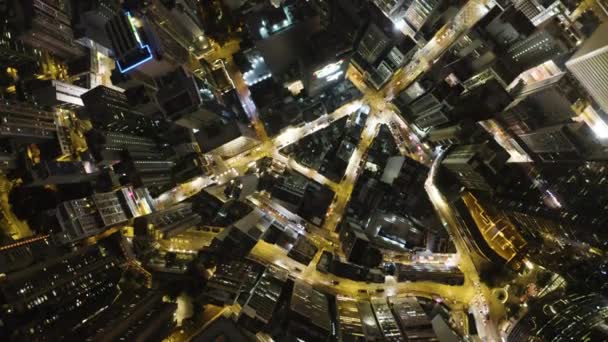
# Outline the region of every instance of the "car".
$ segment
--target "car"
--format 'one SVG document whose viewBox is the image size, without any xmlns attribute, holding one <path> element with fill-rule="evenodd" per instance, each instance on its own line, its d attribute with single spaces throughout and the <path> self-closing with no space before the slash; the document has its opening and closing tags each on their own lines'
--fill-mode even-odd
<svg viewBox="0 0 608 342">
<path fill-rule="evenodd" d="M 368 294 L 368 291 L 365 289 L 359 289 L 358 292 L 360 294 Z"/>
<path fill-rule="evenodd" d="M 374 291 L 377 293 L 383 293 L 386 291 L 382 288 L 378 288 Z"/>
<path fill-rule="evenodd" d="M 332 280 L 331 283 L 336 286 L 340 284 L 340 282 L 336 280 Z"/>
</svg>

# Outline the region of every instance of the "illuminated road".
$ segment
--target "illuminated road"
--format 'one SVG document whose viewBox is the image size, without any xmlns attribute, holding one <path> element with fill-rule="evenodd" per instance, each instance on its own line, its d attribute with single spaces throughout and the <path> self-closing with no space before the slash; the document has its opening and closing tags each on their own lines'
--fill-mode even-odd
<svg viewBox="0 0 608 342">
<path fill-rule="evenodd" d="M 475 293 L 472 304 L 469 308 L 474 315 L 478 330 L 482 338 L 486 337 L 488 341 L 499 341 L 497 322 L 504 317 L 504 308 L 491 293 L 491 289 L 484 284 L 480 282 L 478 268 L 480 262 L 472 260 L 478 254 L 470 243 L 464 231 L 463 224 L 451 205 L 441 193 L 435 184 L 435 179 L 437 175 L 438 168 L 444 156 L 443 154 L 437 157 L 430 170 L 425 186 L 430 199 L 452 239 L 456 247 L 459 258 L 458 266 L 465 276 L 465 287 L 474 289 Z"/>
<path fill-rule="evenodd" d="M 397 114 L 390 101 L 431 67 L 434 62 L 454 43 L 495 6 L 493 0 L 471 0 L 464 5 L 449 23 L 442 27 L 428 43 L 419 49 L 410 62 L 398 71 L 382 90 L 376 91 L 366 85 L 361 74 L 351 66 L 347 71 L 347 77 L 364 94 L 363 99 L 347 104 L 334 112 L 309 123 L 287 128 L 274 138 L 268 137 L 242 76 L 231 61 L 230 56 L 226 57 L 228 70 L 244 108 L 262 144 L 225 161 L 226 168 L 218 175 L 199 178 L 162 195 L 157 200 L 159 206 L 178 202 L 212 184 L 221 184 L 240 175 L 255 161 L 265 157 L 269 157 L 281 162 L 290 168 L 332 189 L 336 194 L 328 211 L 322 228 L 307 225 L 306 230 L 298 229 L 313 241 L 321 249 L 307 268 L 290 258 L 280 247 L 260 241 L 252 251 L 252 256 L 265 264 L 271 264 L 288 269 L 294 276 L 333 293 L 355 297 L 361 296 L 361 289 L 379 297 L 406 294 L 428 297 L 439 296 L 450 306 L 468 305 L 471 312 L 475 315 L 480 336 L 487 341 L 500 341 L 496 324 L 504 315 L 504 307 L 494 299 L 488 287 L 480 282 L 475 262 L 476 255 L 462 230 L 460 219 L 434 184 L 438 161 L 433 164 L 426 185 L 426 190 L 446 228 L 454 240 L 459 256 L 459 265 L 465 276 L 465 286 L 451 286 L 429 282 L 397 282 L 389 276 L 385 284 L 368 284 L 335 277 L 318 271 L 314 268 L 324 248 L 337 252 L 337 241 L 335 230 L 346 208 L 367 152 L 382 124 L 387 125 L 396 141 L 401 153 L 428 165 L 432 159 L 432 152 L 419 141 L 408 124 Z M 282 148 L 312 134 L 360 108 L 364 104 L 371 109 L 359 142 L 348 163 L 344 179 L 339 183 L 332 182 L 318 172 L 296 162 L 278 152 Z M 249 199 L 257 206 L 283 223 L 292 224 L 301 220 L 265 196 L 257 195 Z M 384 289 L 384 293 L 375 293 L 380 288 Z"/>
<path fill-rule="evenodd" d="M 398 94 L 412 83 L 422 74 L 427 71 L 438 58 L 453 44 L 463 35 L 465 34 L 496 5 L 493 0 L 470 0 L 464 5 L 449 23 L 442 27 L 426 45 L 417 51 L 411 61 L 401 69 L 396 72 L 392 78 L 381 91 L 384 98 L 391 100 Z"/>
<path fill-rule="evenodd" d="M 342 217 L 356 183 L 357 178 L 360 173 L 363 159 L 377 134 L 379 130 L 380 123 L 377 117 L 372 110 L 365 124 L 358 146 L 353 152 L 348 163 L 343 180 L 335 190 L 335 194 L 334 199 L 330 205 L 324 221 L 324 228 L 330 231 L 334 231 Z"/>
<path fill-rule="evenodd" d="M 380 297 L 393 296 L 402 293 L 406 293 L 431 298 L 435 296 L 443 298 L 448 304 L 465 303 L 472 299 L 474 295 L 473 286 L 452 286 L 429 282 L 396 282 L 393 277 L 387 277 L 387 281 L 383 284 L 364 283 L 334 276 L 330 274 L 320 272 L 316 270 L 316 265 L 321 255 L 321 251 L 317 254 L 311 263 L 306 267 L 288 257 L 286 251 L 275 245 L 260 241 L 254 248 L 251 254 L 255 259 L 264 263 L 269 263 L 288 270 L 297 278 L 333 294 L 339 294 L 354 297 Z M 384 289 L 383 293 L 376 293 L 376 289 Z M 361 290 L 367 291 L 364 294 Z"/>
</svg>

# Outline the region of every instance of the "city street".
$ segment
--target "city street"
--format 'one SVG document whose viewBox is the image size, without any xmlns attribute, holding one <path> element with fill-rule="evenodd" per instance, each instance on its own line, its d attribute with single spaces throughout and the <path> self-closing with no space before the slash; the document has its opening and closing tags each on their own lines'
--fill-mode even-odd
<svg viewBox="0 0 608 342">
<path fill-rule="evenodd" d="M 417 52 L 409 63 L 395 73 L 394 77 L 378 92 L 366 85 L 361 74 L 351 66 L 347 71 L 347 77 L 364 95 L 362 99 L 346 104 L 335 111 L 312 122 L 285 129 L 275 137 L 268 137 L 244 79 L 228 55 L 220 52 L 215 53 L 226 59 L 228 71 L 234 83 L 243 107 L 248 115 L 261 143 L 253 148 L 225 161 L 228 170 L 215 177 L 202 177 L 160 196 L 157 202 L 164 205 L 182 200 L 213 184 L 222 184 L 240 175 L 255 161 L 265 157 L 270 157 L 282 163 L 287 167 L 333 190 L 336 194 L 326 214 L 323 227 L 301 231 L 319 246 L 319 251 L 307 268 L 288 257 L 280 247 L 260 241 L 251 253 L 255 259 L 287 269 L 298 278 L 320 287 L 332 293 L 356 297 L 364 291 L 373 296 L 389 296 L 405 294 L 429 297 L 440 297 L 447 303 L 470 304 L 469 309 L 477 318 L 478 329 L 486 341 L 498 341 L 498 331 L 494 323 L 504 312 L 504 308 L 491 299 L 490 290 L 479 281 L 478 271 L 459 220 L 446 200 L 434 184 L 437 162 L 433 165 L 426 186 L 430 198 L 456 245 L 459 259 L 459 265 L 465 276 L 465 286 L 451 286 L 429 282 L 396 282 L 390 276 L 384 285 L 373 285 L 336 277 L 316 271 L 316 265 L 324 249 L 336 250 L 336 241 L 333 235 L 349 201 L 367 152 L 382 125 L 387 125 L 394 136 L 401 153 L 426 164 L 431 164 L 431 151 L 420 142 L 409 126 L 390 104 L 390 100 L 411 84 L 422 74 L 454 43 L 495 6 L 493 0 L 471 0 L 461 8 L 457 15 Z M 318 131 L 359 109 L 364 105 L 370 106 L 370 111 L 358 145 L 349 160 L 343 180 L 339 183 L 332 182 L 317 171 L 309 168 L 280 153 L 280 149 Z M 260 196 L 251 199 L 276 219 L 291 225 L 300 219 Z M 380 288 L 385 290 L 381 293 L 375 291 Z"/>
</svg>

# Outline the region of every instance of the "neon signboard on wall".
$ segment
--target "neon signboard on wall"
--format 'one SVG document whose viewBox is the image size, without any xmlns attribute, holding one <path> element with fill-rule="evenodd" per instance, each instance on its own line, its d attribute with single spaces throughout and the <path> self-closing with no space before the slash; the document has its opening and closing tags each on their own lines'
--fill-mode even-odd
<svg viewBox="0 0 608 342">
<path fill-rule="evenodd" d="M 126 15 L 132 30 L 135 38 L 138 43 L 140 48 L 147 50 L 147 56 L 135 63 L 125 68 L 121 64 L 119 60 L 117 63 L 119 70 L 123 74 L 151 60 L 153 57 L 151 50 L 148 44 L 143 44 L 139 35 L 137 29 L 135 25 L 135 19 L 131 16 L 130 12 L 126 12 Z"/>
<path fill-rule="evenodd" d="M 340 75 L 341 71 L 341 67 L 344 61 L 345 60 L 339 60 L 339 61 L 332 63 L 326 65 L 320 69 L 316 70 L 313 74 L 315 78 L 319 79 L 321 78 L 325 78 L 329 81 L 334 80 L 338 77 L 335 75 Z"/>
</svg>

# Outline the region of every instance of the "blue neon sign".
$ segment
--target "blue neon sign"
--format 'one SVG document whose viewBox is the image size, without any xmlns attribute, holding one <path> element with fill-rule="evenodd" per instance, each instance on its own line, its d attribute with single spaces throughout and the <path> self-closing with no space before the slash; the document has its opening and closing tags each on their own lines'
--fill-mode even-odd
<svg viewBox="0 0 608 342">
<path fill-rule="evenodd" d="M 119 60 L 116 62 L 120 72 L 124 74 L 125 73 L 151 60 L 153 57 L 151 50 L 148 44 L 143 44 L 139 36 L 135 23 L 134 19 L 129 12 L 125 12 L 129 21 L 132 30 L 134 34 L 135 38 L 139 45 L 140 49 L 146 49 L 147 53 L 147 56 L 141 60 L 125 68 L 124 69 Z"/>
</svg>

